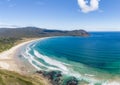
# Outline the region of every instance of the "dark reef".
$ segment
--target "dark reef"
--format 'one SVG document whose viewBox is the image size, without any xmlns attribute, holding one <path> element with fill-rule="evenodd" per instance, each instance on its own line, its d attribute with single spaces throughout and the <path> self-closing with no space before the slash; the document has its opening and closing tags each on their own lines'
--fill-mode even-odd
<svg viewBox="0 0 120 85">
<path fill-rule="evenodd" d="M 37 71 L 35 72 L 43 76 L 49 80 L 52 84 L 53 85 L 78 85 L 78 80 L 74 77 L 69 77 L 65 79 L 63 79 L 63 76 L 61 72 L 59 71 Z"/>
</svg>

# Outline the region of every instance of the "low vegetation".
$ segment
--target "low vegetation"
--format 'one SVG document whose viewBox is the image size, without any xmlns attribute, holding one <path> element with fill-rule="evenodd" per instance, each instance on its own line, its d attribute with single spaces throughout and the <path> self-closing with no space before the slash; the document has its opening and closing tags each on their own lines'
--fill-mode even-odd
<svg viewBox="0 0 120 85">
<path fill-rule="evenodd" d="M 24 38 L 22 37 L 29 38 L 44 37 L 57 36 L 88 36 L 89 35 L 86 31 L 82 30 L 75 30 L 69 31 L 55 30 L 44 29 L 35 27 L 20 27 L 22 28 L 17 28 L 11 29 L 13 28 L 9 29 L 11 28 L 0 28 L 0 37 L 11 37 Z"/>
<path fill-rule="evenodd" d="M 5 70 L 0 70 L 0 85 L 49 85 L 44 81 L 45 80 L 39 77 L 34 75 L 35 76 L 30 75 L 32 76 L 24 76 L 17 73 Z"/>
<path fill-rule="evenodd" d="M 21 39 L 15 38 L 0 38 L 0 52 L 10 49 L 13 45 L 14 46 L 16 41 Z"/>
</svg>

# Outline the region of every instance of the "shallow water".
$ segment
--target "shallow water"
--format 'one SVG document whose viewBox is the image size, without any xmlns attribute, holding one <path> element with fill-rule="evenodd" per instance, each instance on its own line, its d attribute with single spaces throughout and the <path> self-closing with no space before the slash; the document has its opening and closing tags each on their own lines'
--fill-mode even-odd
<svg viewBox="0 0 120 85">
<path fill-rule="evenodd" d="M 33 65 L 38 69 L 41 70 L 47 70 L 45 71 L 54 70 L 59 70 L 63 72 L 66 76 L 74 76 L 80 80 L 84 80 L 88 82 L 94 82 L 94 83 L 98 82 L 102 82 L 102 83 L 108 80 L 112 80 L 112 81 L 120 79 L 120 33 L 118 32 L 92 32 L 90 37 L 70 37 L 72 36 L 64 37 L 66 36 L 59 37 L 47 38 L 43 40 L 30 44 L 25 50 L 24 55 L 31 63 Z"/>
</svg>

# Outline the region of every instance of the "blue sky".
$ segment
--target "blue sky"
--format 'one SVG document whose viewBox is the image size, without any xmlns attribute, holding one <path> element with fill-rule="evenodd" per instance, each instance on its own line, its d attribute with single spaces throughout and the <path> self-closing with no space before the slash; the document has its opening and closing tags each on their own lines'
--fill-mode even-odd
<svg viewBox="0 0 120 85">
<path fill-rule="evenodd" d="M 86 0 L 87 1 L 88 1 L 88 3 L 86 2 L 86 5 L 82 3 L 83 1 L 85 2 L 85 0 L 6 0 L 0 0 L 0 27 L 7 26 L 12 26 L 10 25 L 19 26 L 35 26 L 43 28 L 53 29 L 68 30 L 80 29 L 84 29 L 88 31 L 120 31 L 120 0 L 93 0 L 94 1 L 94 3 L 93 4 L 89 3 L 92 0 Z"/>
</svg>

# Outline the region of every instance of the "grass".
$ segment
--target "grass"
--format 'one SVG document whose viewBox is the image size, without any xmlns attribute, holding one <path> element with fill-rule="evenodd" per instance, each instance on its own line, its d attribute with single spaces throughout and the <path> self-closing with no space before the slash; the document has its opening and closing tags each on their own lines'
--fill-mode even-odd
<svg viewBox="0 0 120 85">
<path fill-rule="evenodd" d="M 16 41 L 21 40 L 17 38 L 0 38 L 0 52 L 4 51 L 9 49 L 15 45 Z"/>
<path fill-rule="evenodd" d="M 48 84 L 47 84 L 43 78 L 39 77 L 36 75 L 27 76 L 21 75 L 15 72 L 4 70 L 0 70 L 0 85 L 50 85 Z"/>
</svg>

